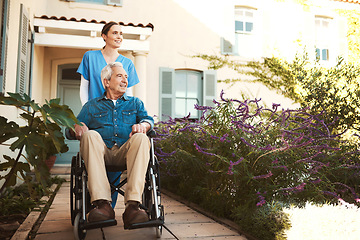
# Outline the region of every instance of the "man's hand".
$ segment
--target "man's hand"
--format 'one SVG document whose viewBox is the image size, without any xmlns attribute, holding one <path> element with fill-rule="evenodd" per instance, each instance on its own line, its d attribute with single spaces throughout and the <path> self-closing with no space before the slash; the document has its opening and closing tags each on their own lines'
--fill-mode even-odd
<svg viewBox="0 0 360 240">
<path fill-rule="evenodd" d="M 74 127 L 75 129 L 75 135 L 78 140 L 80 140 L 81 137 L 83 133 L 89 130 L 87 126 L 83 123 L 80 123 L 83 125 L 81 126 L 77 124 L 76 123 Z"/>
<path fill-rule="evenodd" d="M 132 131 L 129 135 L 129 137 L 132 137 L 133 134 L 138 133 L 145 133 L 146 135 L 147 131 L 151 128 L 151 125 L 147 122 L 141 122 L 143 123 L 135 124 L 132 126 Z"/>
</svg>

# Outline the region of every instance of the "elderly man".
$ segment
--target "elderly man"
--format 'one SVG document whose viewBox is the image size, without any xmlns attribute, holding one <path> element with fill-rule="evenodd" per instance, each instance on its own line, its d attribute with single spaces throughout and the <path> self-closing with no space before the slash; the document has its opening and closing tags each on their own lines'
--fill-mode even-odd
<svg viewBox="0 0 360 240">
<path fill-rule="evenodd" d="M 126 166 L 128 180 L 125 195 L 125 203 L 126 207 L 123 215 L 124 227 L 127 228 L 132 224 L 148 221 L 148 216 L 144 210 L 139 209 L 139 205 L 143 191 L 149 158 L 150 143 L 146 134 L 153 126 L 153 118 L 148 115 L 141 100 L 135 97 L 130 97 L 125 94 L 128 84 L 126 71 L 123 68 L 120 62 L 111 63 L 104 67 L 101 73 L 101 79 L 106 90 L 103 96 L 89 101 L 85 104 L 78 115 L 78 119 L 83 125 L 75 125 L 75 133 L 77 138 L 80 139 L 80 151 L 84 160 L 88 175 L 88 186 L 92 202 L 96 207 L 89 212 L 88 218 L 89 222 L 93 222 L 107 220 L 115 218 L 115 213 L 110 205 L 111 199 L 111 192 L 106 173 L 105 164 Z"/>
</svg>

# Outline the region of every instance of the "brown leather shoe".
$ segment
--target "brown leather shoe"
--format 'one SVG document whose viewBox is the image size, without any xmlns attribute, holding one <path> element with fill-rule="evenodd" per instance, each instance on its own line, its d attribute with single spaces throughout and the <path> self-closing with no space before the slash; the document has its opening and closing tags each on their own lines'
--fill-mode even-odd
<svg viewBox="0 0 360 240">
<path fill-rule="evenodd" d="M 113 209 L 110 205 L 110 202 L 106 200 L 98 200 L 94 202 L 94 204 L 96 207 L 89 212 L 88 219 L 89 222 L 96 222 L 101 221 L 110 220 L 115 218 L 115 213 Z"/>
<path fill-rule="evenodd" d="M 149 221 L 148 215 L 147 214 L 144 210 L 140 209 L 139 208 L 137 205 L 133 204 L 129 204 L 126 208 L 122 216 L 124 224 L 124 229 L 129 229 L 132 224 L 145 222 Z"/>
</svg>

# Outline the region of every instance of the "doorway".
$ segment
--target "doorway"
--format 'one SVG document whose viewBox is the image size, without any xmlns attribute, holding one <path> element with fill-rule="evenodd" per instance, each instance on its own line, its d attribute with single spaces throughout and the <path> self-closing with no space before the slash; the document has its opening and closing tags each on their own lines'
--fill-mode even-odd
<svg viewBox="0 0 360 240">
<path fill-rule="evenodd" d="M 82 107 L 79 94 L 80 88 L 80 82 L 81 80 L 80 75 L 76 72 L 79 65 L 78 63 L 76 64 L 64 64 L 58 66 L 58 90 L 57 95 L 60 99 L 60 103 L 63 104 L 68 105 L 73 112 L 76 117 L 78 115 Z M 79 141 L 75 140 L 69 140 L 65 139 L 65 143 L 67 144 L 69 148 L 68 152 L 59 154 L 57 156 L 56 165 L 70 165 L 71 163 L 72 156 L 76 155 L 79 151 Z"/>
</svg>

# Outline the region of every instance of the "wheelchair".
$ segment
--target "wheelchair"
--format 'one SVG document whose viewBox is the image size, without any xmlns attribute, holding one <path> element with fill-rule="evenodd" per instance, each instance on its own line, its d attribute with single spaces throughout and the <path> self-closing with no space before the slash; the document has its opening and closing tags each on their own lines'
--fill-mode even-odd
<svg viewBox="0 0 360 240">
<path fill-rule="evenodd" d="M 90 195 L 87 186 L 87 181 L 88 177 L 84 162 L 79 152 L 76 156 L 73 156 L 71 166 L 70 191 L 70 200 L 71 222 L 74 228 L 74 233 L 75 239 L 85 239 L 87 230 L 112 226 L 117 225 L 117 221 L 115 219 L 97 222 L 87 222 L 87 213 L 94 208 L 90 201 Z M 134 229 L 148 227 L 154 227 L 156 230 L 156 236 L 161 238 L 162 231 L 164 224 L 164 208 L 161 204 L 160 181 L 159 163 L 154 153 L 154 147 L 153 138 L 156 133 L 152 130 L 147 134 L 149 138 L 151 146 L 150 149 L 150 157 L 148 167 L 146 174 L 144 190 L 142 197 L 142 202 L 139 207 L 145 210 L 149 217 L 149 221 L 142 223 L 138 223 L 131 225 L 128 229 Z M 110 182 L 111 193 L 117 192 L 124 196 L 124 192 L 121 188 L 126 184 L 127 181 L 126 177 L 119 182 L 120 174 L 118 178 Z M 105 169 L 109 172 L 117 172 L 127 170 L 122 168 L 107 165 Z"/>
</svg>

